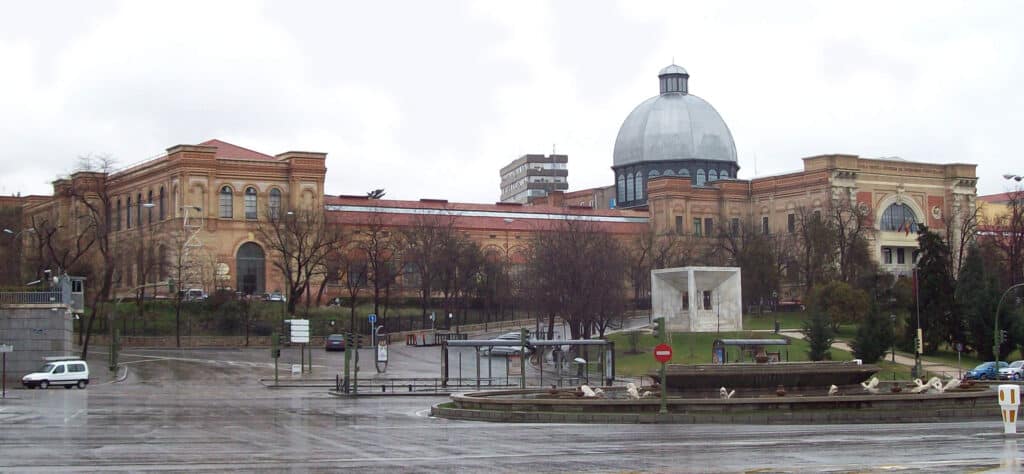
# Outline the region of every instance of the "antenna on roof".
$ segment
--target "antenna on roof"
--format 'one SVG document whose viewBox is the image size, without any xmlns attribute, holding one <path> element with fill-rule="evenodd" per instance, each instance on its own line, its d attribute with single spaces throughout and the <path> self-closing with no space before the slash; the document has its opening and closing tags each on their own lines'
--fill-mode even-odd
<svg viewBox="0 0 1024 474">
<path fill-rule="evenodd" d="M 552 146 L 552 155 L 557 154 L 556 151 L 556 144 L 553 143 Z"/>
</svg>

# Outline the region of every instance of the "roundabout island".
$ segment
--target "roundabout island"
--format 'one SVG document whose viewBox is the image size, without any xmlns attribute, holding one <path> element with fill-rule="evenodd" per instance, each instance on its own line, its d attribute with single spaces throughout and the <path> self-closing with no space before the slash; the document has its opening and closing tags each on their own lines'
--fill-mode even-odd
<svg viewBox="0 0 1024 474">
<path fill-rule="evenodd" d="M 959 381 L 943 384 L 936 378 L 924 383 L 920 381 L 879 382 L 877 378 L 866 380 L 878 371 L 876 366 L 838 362 L 799 363 L 669 366 L 667 371 L 668 393 L 666 403 L 667 413 L 660 413 L 659 386 L 629 387 L 606 387 L 592 391 L 589 387 L 483 391 L 453 394 L 450 401 L 433 406 L 431 415 L 452 419 L 496 422 L 565 423 L 772 424 L 840 424 L 945 422 L 996 419 L 1001 415 L 994 391 L 984 385 L 959 386 Z"/>
</svg>

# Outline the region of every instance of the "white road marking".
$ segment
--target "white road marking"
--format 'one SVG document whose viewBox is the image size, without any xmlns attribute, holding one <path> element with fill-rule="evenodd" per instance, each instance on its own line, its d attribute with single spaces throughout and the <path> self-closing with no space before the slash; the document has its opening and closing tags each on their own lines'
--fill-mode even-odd
<svg viewBox="0 0 1024 474">
<path fill-rule="evenodd" d="M 64 423 L 66 424 L 71 420 L 72 420 L 78 416 L 83 412 L 86 410 L 84 409 L 79 409 L 79 410 L 69 417 L 65 417 L 64 419 Z"/>
</svg>

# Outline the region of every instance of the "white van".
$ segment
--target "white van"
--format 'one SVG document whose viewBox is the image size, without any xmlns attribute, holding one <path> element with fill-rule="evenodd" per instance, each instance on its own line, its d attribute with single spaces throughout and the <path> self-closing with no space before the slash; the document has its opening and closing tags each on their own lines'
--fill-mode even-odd
<svg viewBox="0 0 1024 474">
<path fill-rule="evenodd" d="M 52 385 L 63 385 L 67 390 L 75 386 L 83 390 L 89 382 L 89 370 L 86 361 L 74 358 L 47 358 L 47 362 L 37 371 L 26 375 L 22 379 L 22 384 L 29 389 L 37 387 L 45 389 Z"/>
</svg>

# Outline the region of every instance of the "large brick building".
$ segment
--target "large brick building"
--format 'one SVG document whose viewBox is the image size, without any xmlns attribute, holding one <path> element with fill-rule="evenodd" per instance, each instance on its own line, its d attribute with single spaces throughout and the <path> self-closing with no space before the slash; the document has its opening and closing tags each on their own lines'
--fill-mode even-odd
<svg viewBox="0 0 1024 474">
<path fill-rule="evenodd" d="M 185 235 L 192 256 L 201 255 L 208 269 L 198 283 L 207 288 L 230 287 L 250 294 L 283 289 L 282 275 L 269 264 L 267 244 L 259 240 L 257 229 L 269 214 L 301 209 L 322 212 L 328 225 L 363 227 L 373 216 L 395 227 L 411 225 L 413 216 L 435 213 L 453 217 L 458 229 L 488 252 L 497 252 L 517 261 L 531 232 L 559 219 L 587 219 L 626 240 L 647 230 L 706 238 L 721 229 L 745 228 L 764 233 L 793 233 L 796 213 L 822 211 L 838 205 L 855 205 L 869 214 L 871 253 L 887 270 L 903 274 L 914 264 L 916 242 L 912 232 L 920 222 L 958 237 L 961 215 L 975 208 L 976 165 L 924 163 L 833 154 L 804 158 L 802 171 L 745 180 L 735 178 L 740 167 L 733 138 L 724 120 L 708 102 L 689 93 L 687 71 L 673 64 L 659 73 L 659 94 L 639 104 L 622 123 L 612 155 L 612 185 L 566 193 L 557 191 L 529 203 L 466 204 L 436 200 L 404 201 L 331 196 L 325 191 L 326 153 L 288 152 L 272 156 L 216 140 L 169 148 L 165 155 L 114 173 L 82 172 L 54 182 L 54 196 L 29 196 L 4 205 L 19 210 L 23 228 L 32 228 L 42 219 L 52 220 L 67 229 L 76 229 L 75 210 L 66 192 L 80 182 L 102 183 L 110 197 L 111 233 L 129 251 L 154 236 Z M 140 269 L 140 259 L 124 259 L 117 274 L 117 291 L 124 293 L 143 283 L 164 280 L 168 269 Z M 30 255 L 32 242 L 22 234 L 25 254 Z M 549 162 L 562 164 L 563 157 L 551 156 Z M 166 256 L 168 249 L 156 247 L 155 253 Z"/>
</svg>

